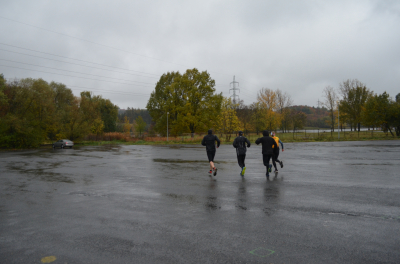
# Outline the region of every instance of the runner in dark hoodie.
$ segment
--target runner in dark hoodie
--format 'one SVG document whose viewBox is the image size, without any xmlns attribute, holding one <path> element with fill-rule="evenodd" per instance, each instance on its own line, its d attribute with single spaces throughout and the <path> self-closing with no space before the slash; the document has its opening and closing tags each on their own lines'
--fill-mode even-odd
<svg viewBox="0 0 400 264">
<path fill-rule="evenodd" d="M 220 141 L 217 136 L 212 134 L 212 130 L 208 130 L 208 135 L 204 136 L 204 137 L 201 143 L 204 146 L 206 146 L 207 155 L 209 160 L 210 165 L 210 169 L 209 173 L 212 174 L 212 172 L 215 177 L 217 173 L 217 169 L 214 165 L 214 158 L 216 151 L 215 145 L 215 141 L 217 141 L 217 149 L 220 145 Z"/>
<path fill-rule="evenodd" d="M 238 132 L 239 136 L 237 137 L 236 137 L 233 143 L 233 147 L 235 147 L 236 148 L 237 156 L 238 163 L 241 169 L 242 169 L 240 175 L 243 176 L 244 176 L 246 168 L 245 165 L 245 160 L 247 148 L 245 146 L 250 147 L 250 141 L 245 137 L 243 137 L 243 132 L 241 131 Z"/>
<path fill-rule="evenodd" d="M 269 131 L 265 130 L 264 132 L 263 130 L 263 136 L 262 138 L 258 138 L 255 142 L 258 146 L 261 142 L 262 146 L 263 161 L 263 165 L 267 167 L 266 177 L 269 178 L 269 172 L 271 172 L 271 169 L 269 165 L 270 160 L 273 155 L 273 145 L 275 149 L 276 148 L 278 147 L 274 139 L 270 137 L 269 136 Z"/>
</svg>

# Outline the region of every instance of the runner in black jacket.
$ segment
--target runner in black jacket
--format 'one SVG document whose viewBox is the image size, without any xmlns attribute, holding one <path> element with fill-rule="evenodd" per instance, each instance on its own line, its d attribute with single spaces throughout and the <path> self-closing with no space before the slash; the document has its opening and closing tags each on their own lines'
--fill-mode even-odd
<svg viewBox="0 0 400 264">
<path fill-rule="evenodd" d="M 258 146 L 261 142 L 262 146 L 263 162 L 263 163 L 267 168 L 266 176 L 268 179 L 270 170 L 269 163 L 270 160 L 273 155 L 273 151 L 272 147 L 273 145 L 275 149 L 276 148 L 278 147 L 274 139 L 270 137 L 269 136 L 269 131 L 265 131 L 267 130 L 263 131 L 263 136 L 262 138 L 258 138 L 255 142 Z"/>
<path fill-rule="evenodd" d="M 243 137 L 243 132 L 241 131 L 238 132 L 239 136 L 237 137 L 236 137 L 233 143 L 233 147 L 235 147 L 236 148 L 237 156 L 238 163 L 241 169 L 242 169 L 240 175 L 243 176 L 244 176 L 246 168 L 245 165 L 245 160 L 247 148 L 245 146 L 250 147 L 250 141 L 245 137 Z"/>
<path fill-rule="evenodd" d="M 204 137 L 201 143 L 204 146 L 206 146 L 207 155 L 209 160 L 210 165 L 210 169 L 209 174 L 213 173 L 213 174 L 215 177 L 217 173 L 217 169 L 214 165 L 214 159 L 216 151 L 215 145 L 215 141 L 217 141 L 217 149 L 220 145 L 220 141 L 216 135 L 212 135 L 212 130 L 208 130 L 208 135 L 204 136 Z"/>
</svg>

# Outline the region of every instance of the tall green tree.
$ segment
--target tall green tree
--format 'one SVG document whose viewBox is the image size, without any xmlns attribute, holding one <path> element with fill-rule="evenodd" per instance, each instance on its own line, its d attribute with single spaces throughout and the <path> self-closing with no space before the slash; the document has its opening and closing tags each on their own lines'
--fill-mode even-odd
<svg viewBox="0 0 400 264">
<path fill-rule="evenodd" d="M 240 123 L 239 119 L 238 119 L 236 111 L 236 106 L 237 105 L 232 102 L 231 98 L 224 98 L 222 104 L 221 111 L 218 117 L 215 128 L 217 131 L 226 135 L 226 141 L 230 140 L 231 134 L 232 134 L 236 131 L 237 131 L 241 130 Z"/>
<path fill-rule="evenodd" d="M 236 108 L 237 115 L 241 124 L 242 129 L 243 127 L 243 131 L 246 135 L 251 129 L 252 131 L 251 117 L 252 119 L 252 111 L 250 107 L 250 106 L 243 104 L 243 101 L 241 100 L 237 109 Z"/>
<path fill-rule="evenodd" d="M 55 105 L 55 116 L 54 121 L 49 125 L 47 133 L 48 137 L 52 140 L 56 140 L 61 138 L 65 138 L 64 134 L 64 124 L 68 121 L 68 116 L 74 103 L 75 97 L 72 92 L 72 90 L 68 88 L 62 83 L 51 82 L 50 85 L 53 91 L 53 101 Z"/>
<path fill-rule="evenodd" d="M 66 119 L 66 123 L 64 124 L 63 135 L 68 138 L 72 140 L 81 139 L 85 136 L 91 132 L 91 128 L 97 119 L 101 118 L 101 113 L 98 111 L 99 107 L 99 100 L 96 99 L 90 91 L 81 92 L 81 98 L 75 98 L 74 102 L 70 110 Z"/>
<path fill-rule="evenodd" d="M 365 104 L 369 97 L 372 96 L 372 92 L 366 87 L 366 85 L 357 80 L 350 80 L 350 79 L 340 84 L 340 90 L 343 98 L 340 102 L 340 111 L 344 113 L 351 125 L 351 128 L 358 129 L 360 132 L 360 127 L 362 116 L 362 112 L 365 106 Z"/>
<path fill-rule="evenodd" d="M 305 124 L 306 124 L 307 119 L 307 115 L 303 112 L 292 110 L 290 115 L 291 123 L 293 130 L 293 137 L 296 130 L 303 129 Z"/>
<path fill-rule="evenodd" d="M 178 72 L 169 72 L 162 75 L 157 83 L 154 91 L 152 92 L 146 107 L 154 123 L 154 130 L 162 134 L 166 134 L 167 118 L 169 125 L 177 121 L 179 113 L 175 109 L 183 105 L 183 92 L 180 85 L 178 84 L 182 75 Z M 170 110 L 175 110 L 175 111 L 169 113 Z"/>
<path fill-rule="evenodd" d="M 119 107 L 115 105 L 108 99 L 104 99 L 100 96 L 97 97 L 98 103 L 98 110 L 101 114 L 101 118 L 104 124 L 104 132 L 115 132 L 116 130 L 116 125 L 118 118 L 118 111 Z"/>
<path fill-rule="evenodd" d="M 263 88 L 258 92 L 257 97 L 257 101 L 261 104 L 259 104 L 262 109 L 262 112 L 265 126 L 264 130 L 265 129 L 272 131 L 277 129 L 281 123 L 281 116 L 277 111 L 279 110 L 277 94 L 276 92 L 270 89 L 266 88 Z"/>
<path fill-rule="evenodd" d="M 215 82 L 206 71 L 200 72 L 195 68 L 189 69 L 182 75 L 178 72 L 169 73 L 162 75 L 150 97 L 146 108 L 147 108 L 155 124 L 155 130 L 161 133 L 165 133 L 167 124 L 167 114 L 168 116 L 168 124 L 172 134 L 177 134 L 190 132 L 194 133 L 198 131 L 203 131 L 214 125 L 221 107 L 222 99 L 222 94 L 215 94 Z"/>
<path fill-rule="evenodd" d="M 139 131 L 139 136 L 141 137 L 143 132 L 145 131 L 147 123 L 146 125 L 146 123 L 140 115 L 139 117 L 137 117 L 135 121 L 136 121 L 135 124 L 135 129 L 138 133 Z"/>
<path fill-rule="evenodd" d="M 266 130 L 265 129 L 266 122 L 265 124 L 265 122 L 263 109 L 260 102 L 255 102 L 250 105 L 250 108 L 252 112 L 251 123 L 257 134 L 258 135 L 260 131 Z"/>
<path fill-rule="evenodd" d="M 4 91 L 6 87 L 6 81 L 3 74 L 0 74 L 0 118 L 1 116 L 3 106 L 6 106 L 8 103 L 7 97 L 4 93 Z"/>
<path fill-rule="evenodd" d="M 393 120 L 393 125 L 395 129 L 396 136 L 399 137 L 400 137 L 400 93 L 396 95 L 396 101 L 392 103 L 392 109 L 393 117 L 392 117 L 394 121 Z"/>
<path fill-rule="evenodd" d="M 6 97 L 8 102 L 2 106 L 2 123 L 0 126 L 0 147 L 22 148 L 25 147 L 37 147 L 46 139 L 48 127 L 53 123 L 54 115 L 53 92 L 48 83 L 41 79 L 36 79 L 27 78 L 19 81 L 15 81 L 3 88 L 3 92 Z"/>
</svg>

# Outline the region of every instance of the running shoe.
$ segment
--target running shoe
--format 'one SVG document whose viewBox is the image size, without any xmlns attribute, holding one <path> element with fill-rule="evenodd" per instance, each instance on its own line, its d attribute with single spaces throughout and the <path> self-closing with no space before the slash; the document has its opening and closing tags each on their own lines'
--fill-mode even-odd
<svg viewBox="0 0 400 264">
<path fill-rule="evenodd" d="M 278 173 L 278 170 L 277 169 L 273 172 Z"/>
<path fill-rule="evenodd" d="M 268 179 L 269 177 L 269 173 L 267 171 L 266 176 Z"/>
<path fill-rule="evenodd" d="M 268 172 L 272 172 L 272 166 L 273 165 L 269 164 Z"/>
<path fill-rule="evenodd" d="M 281 168 L 283 168 L 283 162 L 281 160 L 280 163 Z"/>
<path fill-rule="evenodd" d="M 212 169 L 214 170 L 214 171 L 213 175 L 216 176 L 217 174 L 217 168 Z"/>
<path fill-rule="evenodd" d="M 212 174 L 212 170 L 211 170 L 207 173 Z"/>
<path fill-rule="evenodd" d="M 243 167 L 242 170 L 241 175 L 244 176 L 246 169 L 246 167 Z"/>
</svg>

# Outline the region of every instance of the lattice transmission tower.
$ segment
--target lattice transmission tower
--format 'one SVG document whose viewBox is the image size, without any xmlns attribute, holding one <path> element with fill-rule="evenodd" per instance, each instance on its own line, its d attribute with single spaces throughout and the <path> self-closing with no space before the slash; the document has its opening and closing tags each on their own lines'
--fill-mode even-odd
<svg viewBox="0 0 400 264">
<path fill-rule="evenodd" d="M 236 85 L 239 86 L 239 82 L 236 82 L 235 79 L 235 75 L 233 78 L 233 82 L 230 83 L 230 87 L 233 87 L 229 90 L 229 94 L 232 89 L 233 93 L 231 96 L 232 98 L 233 96 L 233 102 L 234 104 L 239 103 L 240 99 L 239 101 L 239 95 L 236 94 L 236 91 L 239 91 L 240 94 L 240 90 L 237 86 L 236 88 Z M 238 99 L 236 102 L 236 98 Z"/>
</svg>

